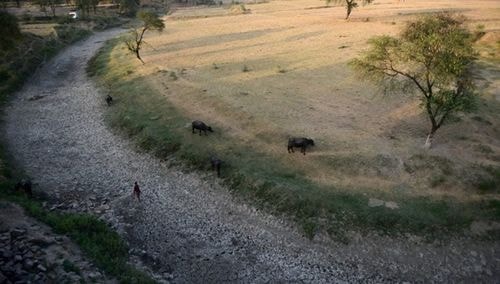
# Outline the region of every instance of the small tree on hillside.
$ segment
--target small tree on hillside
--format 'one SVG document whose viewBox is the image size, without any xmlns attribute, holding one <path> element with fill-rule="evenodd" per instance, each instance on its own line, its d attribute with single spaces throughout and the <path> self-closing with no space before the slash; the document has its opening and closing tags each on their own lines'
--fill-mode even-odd
<svg viewBox="0 0 500 284">
<path fill-rule="evenodd" d="M 359 6 L 357 2 L 361 2 L 363 6 L 364 5 L 372 3 L 375 0 L 326 0 L 326 2 L 327 4 L 332 3 L 331 2 L 340 4 L 346 7 L 346 10 L 347 14 L 345 19 L 347 20 L 349 17 L 353 9 Z"/>
<path fill-rule="evenodd" d="M 162 20 L 155 13 L 143 11 L 139 11 L 136 17 L 144 23 L 140 29 L 132 29 L 131 33 L 131 37 L 126 40 L 125 42 L 129 50 L 134 53 L 139 60 L 144 64 L 144 62 L 140 56 L 140 51 L 143 43 L 144 43 L 143 39 L 144 35 L 147 30 L 157 30 L 161 32 L 165 26 Z"/>
<path fill-rule="evenodd" d="M 471 70 L 475 55 L 473 48 L 474 36 L 464 27 L 465 17 L 444 13 L 434 15 L 428 15 L 406 25 L 399 38 L 388 36 L 381 36 L 373 38 L 369 41 L 371 47 L 362 58 L 353 60 L 350 64 L 362 74 L 378 83 L 386 89 L 397 89 L 417 93 L 431 123 L 431 127 L 426 142 L 426 146 L 430 147 L 435 133 L 454 112 L 471 110 L 474 106 L 475 96 Z"/>
</svg>

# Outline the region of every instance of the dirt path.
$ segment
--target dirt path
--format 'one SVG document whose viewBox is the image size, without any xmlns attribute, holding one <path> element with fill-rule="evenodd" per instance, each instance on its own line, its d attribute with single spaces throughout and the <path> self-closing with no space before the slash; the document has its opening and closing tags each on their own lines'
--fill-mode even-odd
<svg viewBox="0 0 500 284">
<path fill-rule="evenodd" d="M 500 279 L 500 247 L 498 243 L 480 243 L 465 239 L 439 244 L 427 244 L 417 238 L 403 239 L 392 239 L 377 237 L 356 237 L 349 245 L 327 244 L 318 240 L 311 242 L 301 236 L 296 229 L 279 219 L 257 211 L 236 201 L 210 177 L 195 173 L 185 173 L 135 149 L 128 141 L 110 131 L 103 121 L 103 114 L 106 109 L 104 95 L 85 74 L 86 63 L 104 41 L 118 34 L 118 29 L 97 34 L 65 50 L 40 70 L 15 97 L 6 109 L 4 133 L 9 145 L 9 151 L 33 179 L 37 190 L 46 192 L 60 208 L 94 212 L 115 226 L 131 244 L 133 254 L 142 257 L 158 278 L 178 283 L 265 282 L 312 282 L 316 283 L 417 281 L 460 282 L 494 282 Z M 143 200 L 139 203 L 131 199 L 133 181 L 138 181 L 143 191 Z"/>
</svg>

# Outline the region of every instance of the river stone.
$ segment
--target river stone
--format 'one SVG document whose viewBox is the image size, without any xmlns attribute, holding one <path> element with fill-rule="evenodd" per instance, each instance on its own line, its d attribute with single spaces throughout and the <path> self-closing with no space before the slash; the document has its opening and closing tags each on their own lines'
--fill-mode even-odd
<svg viewBox="0 0 500 284">
<path fill-rule="evenodd" d="M 11 230 L 10 232 L 11 238 L 13 238 L 14 239 L 19 237 L 25 235 L 26 231 L 27 230 L 21 229 L 16 229 L 18 228 Z"/>
<path fill-rule="evenodd" d="M 399 209 L 399 205 L 396 203 L 391 201 L 387 201 L 386 203 L 385 201 L 385 207 L 392 209 Z"/>
<path fill-rule="evenodd" d="M 385 202 L 382 200 L 377 199 L 373 198 L 370 198 L 368 204 L 369 207 L 378 207 L 383 206 Z"/>
</svg>

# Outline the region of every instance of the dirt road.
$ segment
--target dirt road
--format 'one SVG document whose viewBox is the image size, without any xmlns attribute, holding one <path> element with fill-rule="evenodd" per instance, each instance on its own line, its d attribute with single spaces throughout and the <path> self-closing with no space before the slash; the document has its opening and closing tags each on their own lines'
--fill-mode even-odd
<svg viewBox="0 0 500 284">
<path fill-rule="evenodd" d="M 15 159 L 33 179 L 37 191 L 45 191 L 60 208 L 93 212 L 115 226 L 131 245 L 133 254 L 141 257 L 158 278 L 177 283 L 266 282 L 311 282 L 315 283 L 429 281 L 446 282 L 494 282 L 500 279 L 500 247 L 498 243 L 483 243 L 465 239 L 450 241 L 445 244 L 429 244 L 417 238 L 392 239 L 381 237 L 355 237 L 349 245 L 333 244 L 318 240 L 310 241 L 300 235 L 299 231 L 285 221 L 258 211 L 236 200 L 208 174 L 186 173 L 135 149 L 131 143 L 108 128 L 104 122 L 103 116 L 107 107 L 104 100 L 105 94 L 86 76 L 85 69 L 87 62 L 104 41 L 117 35 L 121 30 L 113 30 L 97 34 L 65 50 L 38 71 L 6 108 L 4 132 L 9 148 Z M 141 202 L 132 199 L 131 194 L 134 181 L 138 181 L 143 193 Z"/>
</svg>

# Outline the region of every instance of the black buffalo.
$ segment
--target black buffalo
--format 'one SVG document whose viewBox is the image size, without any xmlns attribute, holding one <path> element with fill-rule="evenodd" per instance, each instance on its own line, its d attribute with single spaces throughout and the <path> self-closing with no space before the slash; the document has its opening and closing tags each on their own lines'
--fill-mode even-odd
<svg viewBox="0 0 500 284">
<path fill-rule="evenodd" d="M 23 179 L 16 184 L 14 188 L 15 191 L 20 191 L 25 193 L 28 197 L 32 197 L 32 184 L 30 180 L 27 180 Z"/>
<path fill-rule="evenodd" d="M 192 122 L 192 133 L 195 133 L 195 129 L 197 129 L 199 130 L 199 134 L 200 136 L 202 131 L 208 136 L 207 131 L 212 132 L 213 132 L 212 128 L 211 127 L 206 125 L 204 122 L 196 120 Z"/>
<path fill-rule="evenodd" d="M 210 159 L 211 164 L 212 166 L 212 170 L 216 170 L 217 172 L 217 176 L 220 177 L 220 171 L 222 162 L 223 161 L 218 158 L 214 156 L 213 155 Z"/>
<path fill-rule="evenodd" d="M 294 153 L 294 149 L 292 148 L 296 147 L 301 148 L 301 152 L 305 155 L 306 149 L 309 145 L 312 146 L 314 146 L 315 145 L 313 140 L 308 138 L 289 138 L 288 143 L 288 148 L 287 146 L 288 153 Z"/>
<path fill-rule="evenodd" d="M 113 102 L 113 98 L 109 95 L 107 95 L 105 99 L 108 106 L 111 106 Z"/>
</svg>

